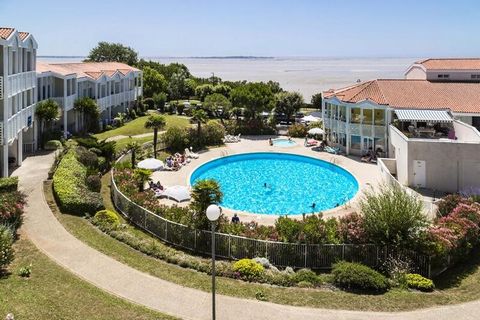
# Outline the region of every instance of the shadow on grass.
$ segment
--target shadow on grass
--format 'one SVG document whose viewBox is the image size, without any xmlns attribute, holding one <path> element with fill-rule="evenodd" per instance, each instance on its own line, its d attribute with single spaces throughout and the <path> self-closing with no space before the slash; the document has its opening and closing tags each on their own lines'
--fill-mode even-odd
<svg viewBox="0 0 480 320">
<path fill-rule="evenodd" d="M 447 270 L 443 273 L 434 279 L 436 288 L 442 290 L 457 287 L 461 284 L 463 280 L 472 275 L 478 272 L 480 265 L 480 248 L 476 248 L 467 258 L 463 260 L 458 262 L 457 265 Z"/>
</svg>

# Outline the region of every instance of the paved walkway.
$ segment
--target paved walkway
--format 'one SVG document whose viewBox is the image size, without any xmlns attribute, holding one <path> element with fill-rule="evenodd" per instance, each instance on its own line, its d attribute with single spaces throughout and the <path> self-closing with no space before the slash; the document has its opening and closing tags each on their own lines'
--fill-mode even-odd
<svg viewBox="0 0 480 320">
<path fill-rule="evenodd" d="M 141 134 L 128 136 L 126 135 L 119 135 L 107 138 L 106 141 L 116 141 L 131 137 L 132 138 L 140 138 L 152 136 L 152 138 L 154 134 L 153 132 L 149 132 L 147 133 Z M 159 131 L 158 134 L 160 134 L 164 132 L 165 131 Z"/>
<path fill-rule="evenodd" d="M 23 230 L 38 248 L 53 260 L 81 278 L 115 295 L 159 311 L 185 319 L 210 319 L 211 306 L 209 293 L 177 285 L 146 274 L 125 265 L 91 248 L 67 232 L 51 212 L 44 198 L 41 182 L 47 177 L 48 170 L 53 160 L 53 154 L 28 157 L 23 166 L 15 171 L 13 175 L 20 176 L 20 186 L 28 194 L 28 202 Z M 478 313 L 480 309 L 480 301 L 457 305 L 403 313 L 388 313 L 341 311 L 288 306 L 218 295 L 217 300 L 217 318 L 222 320 L 245 319 L 272 320 L 284 319 L 372 320 L 426 320 L 430 319 L 441 320 L 453 319 L 460 320 L 478 319 Z"/>
</svg>

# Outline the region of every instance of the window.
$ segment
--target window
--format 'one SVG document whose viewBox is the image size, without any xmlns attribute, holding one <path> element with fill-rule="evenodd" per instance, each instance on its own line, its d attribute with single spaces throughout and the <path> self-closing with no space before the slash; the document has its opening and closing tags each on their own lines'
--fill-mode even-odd
<svg viewBox="0 0 480 320">
<path fill-rule="evenodd" d="M 363 124 L 372 124 L 373 122 L 373 113 L 372 109 L 363 109 Z"/>
<path fill-rule="evenodd" d="M 351 149 L 360 150 L 361 150 L 361 137 L 356 135 L 351 135 Z"/>
<path fill-rule="evenodd" d="M 352 108 L 351 111 L 351 117 L 350 122 L 353 123 L 361 123 L 361 109 L 359 108 Z"/>
<path fill-rule="evenodd" d="M 449 78 L 449 74 L 438 74 L 437 77 L 441 79 L 448 79 Z"/>
<path fill-rule="evenodd" d="M 374 119 L 375 125 L 384 125 L 385 123 L 385 110 L 381 109 L 375 109 L 374 112 Z"/>
<path fill-rule="evenodd" d="M 480 80 L 480 74 L 471 74 L 471 79 L 478 80 L 476 79 Z"/>
</svg>

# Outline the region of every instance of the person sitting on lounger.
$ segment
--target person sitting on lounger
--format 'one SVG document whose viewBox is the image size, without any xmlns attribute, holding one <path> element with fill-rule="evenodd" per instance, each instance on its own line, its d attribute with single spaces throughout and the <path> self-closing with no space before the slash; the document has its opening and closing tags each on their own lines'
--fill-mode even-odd
<svg viewBox="0 0 480 320">
<path fill-rule="evenodd" d="M 237 214 L 235 213 L 231 220 L 232 223 L 235 224 L 236 224 L 240 222 L 240 220 Z"/>
</svg>

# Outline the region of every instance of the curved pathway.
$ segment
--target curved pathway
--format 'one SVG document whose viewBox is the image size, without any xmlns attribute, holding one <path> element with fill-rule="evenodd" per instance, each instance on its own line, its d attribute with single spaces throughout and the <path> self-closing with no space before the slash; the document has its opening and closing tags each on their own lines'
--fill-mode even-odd
<svg viewBox="0 0 480 320">
<path fill-rule="evenodd" d="M 185 319 L 210 319 L 211 306 L 210 302 L 211 294 L 174 284 L 149 275 L 127 266 L 91 248 L 66 231 L 53 214 L 45 201 L 42 188 L 54 156 L 50 154 L 29 157 L 24 162 L 23 166 L 15 171 L 13 175 L 20 176 L 20 186 L 28 194 L 28 203 L 23 229 L 36 246 L 52 259 L 73 273 L 96 286 L 115 295 L 159 311 Z M 218 295 L 217 300 L 217 317 L 222 320 L 239 319 L 276 319 L 309 319 L 376 320 L 393 319 L 397 320 L 432 319 L 438 320 L 457 319 L 477 319 L 480 308 L 480 300 L 459 305 L 434 308 L 410 312 L 395 313 L 363 312 L 319 309 L 281 305 Z"/>
</svg>

